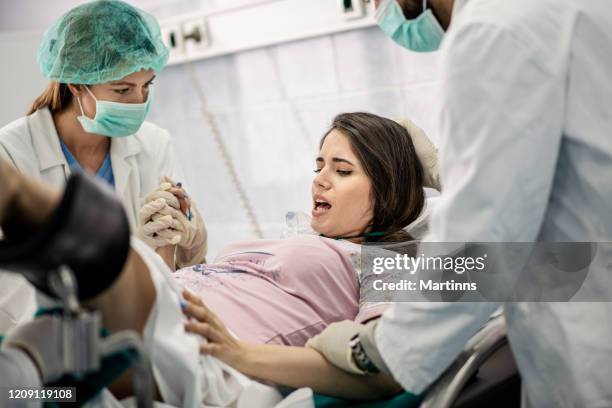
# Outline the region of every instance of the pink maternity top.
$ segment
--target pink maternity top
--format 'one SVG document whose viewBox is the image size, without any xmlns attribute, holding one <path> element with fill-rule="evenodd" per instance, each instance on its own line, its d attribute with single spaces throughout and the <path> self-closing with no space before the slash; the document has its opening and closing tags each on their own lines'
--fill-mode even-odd
<svg viewBox="0 0 612 408">
<path fill-rule="evenodd" d="M 174 275 L 184 286 L 200 295 L 203 301 L 242 340 L 260 343 L 273 343 L 300 346 L 331 323 L 347 319 L 361 322 L 381 315 L 387 304 L 365 302 L 362 298 L 360 306 L 359 263 L 359 245 L 312 235 L 299 235 L 290 238 L 275 240 L 258 240 L 237 242 L 224 248 L 212 264 L 204 264 L 178 270 Z"/>
</svg>

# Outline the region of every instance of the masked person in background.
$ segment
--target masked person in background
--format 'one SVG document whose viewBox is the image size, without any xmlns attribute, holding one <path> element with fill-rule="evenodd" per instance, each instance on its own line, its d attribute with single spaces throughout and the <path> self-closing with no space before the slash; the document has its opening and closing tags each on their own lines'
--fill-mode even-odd
<svg viewBox="0 0 612 408">
<path fill-rule="evenodd" d="M 84 170 L 95 174 L 113 188 L 123 203 L 133 231 L 137 229 L 142 198 L 149 194 L 170 194 L 178 198 L 172 202 L 176 208 L 160 208 L 160 212 L 172 212 L 177 221 L 173 233 L 169 236 L 161 225 L 149 234 L 158 241 L 178 244 L 175 260 L 177 266 L 190 265 L 204 261 L 207 245 L 206 230 L 201 216 L 180 184 L 176 184 L 171 180 L 180 180 L 170 136 L 167 131 L 145 121 L 153 99 L 153 80 L 167 62 L 169 52 L 162 42 L 158 24 L 154 18 L 144 12 L 118 0 L 101 0 L 86 3 L 67 12 L 45 33 L 37 58 L 41 71 L 52 83 L 34 102 L 25 117 L 17 120 L 0 129 L 0 157 L 5 158 L 21 171 L 55 186 L 62 186 L 72 171 Z M 0 331 L 5 331 L 33 314 L 35 307 L 33 292 L 23 279 L 0 273 Z M 159 185 L 161 177 L 169 177 Z"/>
<path fill-rule="evenodd" d="M 441 50 L 442 130 L 440 147 L 442 195 L 432 214 L 426 242 L 609 242 L 612 238 L 612 182 L 612 145 L 611 140 L 612 72 L 612 4 L 606 0 L 576 2 L 569 0 L 387 0 L 376 1 L 378 25 L 397 43 L 416 52 L 438 49 L 444 30 L 448 30 Z M 524 407 L 612 407 L 612 388 L 608 385 L 612 372 L 611 281 L 595 278 L 585 281 L 579 290 L 597 293 L 602 302 L 509 302 L 504 305 L 509 340 L 522 378 Z M 450 365 L 469 339 L 499 305 L 494 303 L 420 303 L 399 303 L 388 309 L 376 325 L 364 326 L 347 321 L 331 326 L 310 344 L 338 366 L 361 375 L 375 366 L 390 373 L 409 392 L 420 394 Z M 594 262 L 609 276 L 611 250 L 602 246 Z M 520 270 L 527 260 L 502 256 L 496 261 Z"/>
</svg>

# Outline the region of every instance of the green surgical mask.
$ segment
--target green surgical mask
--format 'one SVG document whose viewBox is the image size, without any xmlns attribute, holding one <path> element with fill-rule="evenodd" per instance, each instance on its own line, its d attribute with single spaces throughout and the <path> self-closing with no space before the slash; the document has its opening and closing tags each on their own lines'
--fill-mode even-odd
<svg viewBox="0 0 612 408">
<path fill-rule="evenodd" d="M 98 100 L 88 86 L 84 87 L 96 101 L 96 116 L 92 119 L 85 115 L 81 103 L 80 98 L 77 98 L 78 103 L 81 110 L 81 115 L 77 118 L 86 132 L 111 137 L 122 137 L 129 136 L 138 131 L 145 119 L 150 109 L 151 102 L 153 98 L 153 93 L 152 88 L 149 92 L 146 102 L 138 104 L 121 103 Z"/>
<path fill-rule="evenodd" d="M 431 9 L 426 9 L 426 0 L 423 0 L 423 12 L 415 19 L 410 20 L 406 19 L 400 6 L 396 0 L 383 0 L 382 4 L 377 8 L 375 18 L 380 28 L 392 39 L 398 44 L 403 47 L 416 52 L 427 52 L 434 51 L 438 49 L 444 35 L 443 29 L 433 14 Z"/>
</svg>

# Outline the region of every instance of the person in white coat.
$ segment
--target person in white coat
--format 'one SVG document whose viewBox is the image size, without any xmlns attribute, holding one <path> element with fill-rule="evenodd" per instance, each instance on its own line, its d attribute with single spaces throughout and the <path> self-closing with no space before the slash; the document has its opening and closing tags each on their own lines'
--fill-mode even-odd
<svg viewBox="0 0 612 408">
<path fill-rule="evenodd" d="M 606 0 L 573 1 L 569 0 L 430 0 L 377 0 L 377 19 L 384 31 L 400 44 L 417 52 L 436 49 L 447 29 L 441 51 L 442 127 L 440 150 L 442 196 L 432 215 L 426 242 L 608 242 L 612 241 L 612 182 L 612 114 L 612 31 L 612 4 Z M 509 340 L 522 378 L 524 407 L 612 407 L 612 323 L 612 287 L 608 276 L 612 253 L 609 245 L 600 245 L 594 263 L 608 273 L 585 281 L 579 290 L 597 293 L 601 302 L 520 302 L 504 304 Z M 313 343 L 333 363 L 350 371 L 356 360 L 383 364 L 407 392 L 422 393 L 450 365 L 470 337 L 484 324 L 499 303 L 430 303 L 395 303 L 376 325 L 358 327 L 346 325 L 330 327 Z M 349 337 L 361 342 L 367 358 L 347 351 Z M 498 260 L 523 265 L 524 258 Z"/>
<path fill-rule="evenodd" d="M 154 216 L 162 219 L 141 238 L 155 247 L 178 243 L 175 259 L 177 265 L 190 265 L 204 261 L 207 247 L 206 231 L 202 218 L 181 184 L 173 182 L 181 180 L 169 132 L 145 121 L 153 99 L 153 80 L 167 62 L 168 50 L 162 42 L 158 24 L 152 16 L 119 0 L 98 0 L 73 8 L 54 23 L 45 34 L 37 56 L 41 71 L 52 83 L 34 102 L 27 115 L 0 129 L 0 157 L 7 159 L 21 171 L 56 186 L 62 186 L 72 171 L 84 170 L 95 174 L 113 188 L 124 204 L 133 231 L 150 219 L 142 219 L 140 209 L 148 194 L 176 196 L 174 208 L 156 208 L 173 219 L 166 223 L 159 213 Z M 33 290 L 20 278 L 0 273 L 0 334 L 31 316 L 35 307 Z"/>
</svg>

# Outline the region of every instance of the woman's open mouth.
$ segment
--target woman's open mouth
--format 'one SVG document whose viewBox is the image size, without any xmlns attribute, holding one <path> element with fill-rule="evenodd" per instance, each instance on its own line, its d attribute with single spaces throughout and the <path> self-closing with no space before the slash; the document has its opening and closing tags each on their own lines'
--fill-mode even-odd
<svg viewBox="0 0 612 408">
<path fill-rule="evenodd" d="M 312 212 L 313 217 L 319 216 L 324 214 L 328 212 L 331 209 L 332 205 L 325 201 L 325 200 L 317 198 L 316 200 L 315 198 L 314 206 Z"/>
</svg>

